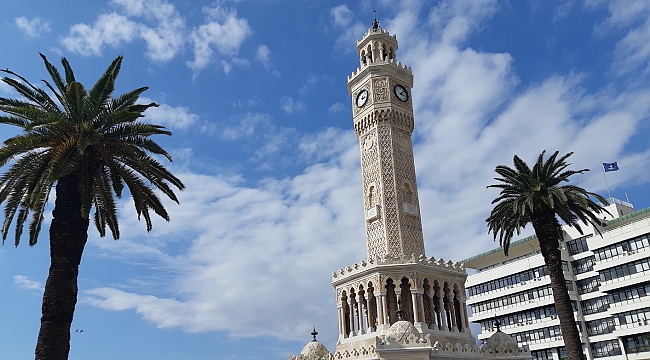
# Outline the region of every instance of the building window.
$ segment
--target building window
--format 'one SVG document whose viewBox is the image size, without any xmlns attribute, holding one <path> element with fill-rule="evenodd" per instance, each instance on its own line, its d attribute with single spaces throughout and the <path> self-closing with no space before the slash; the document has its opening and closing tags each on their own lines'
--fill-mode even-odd
<svg viewBox="0 0 650 360">
<path fill-rule="evenodd" d="M 543 341 L 548 340 L 558 340 L 562 338 L 561 330 L 559 325 L 548 327 L 527 331 L 514 333 L 509 335 L 520 344 L 527 343 L 534 343 Z"/>
<path fill-rule="evenodd" d="M 578 294 L 584 294 L 597 291 L 599 289 L 600 283 L 600 277 L 598 276 L 595 276 L 581 280 L 576 281 L 576 285 Z"/>
<path fill-rule="evenodd" d="M 641 250 L 646 249 L 650 247 L 649 240 L 649 234 L 645 234 L 640 236 L 620 242 L 601 248 L 594 250 L 595 259 L 601 262 L 609 259 L 634 253 Z"/>
<path fill-rule="evenodd" d="M 620 303 L 621 305 L 640 301 L 641 298 L 648 296 L 650 293 L 650 282 L 635 285 L 625 288 L 618 289 L 609 293 L 609 300 L 610 304 L 614 304 L 618 305 Z"/>
<path fill-rule="evenodd" d="M 588 256 L 588 257 L 581 259 L 573 261 L 571 263 L 573 270 L 573 272 L 575 275 L 584 273 L 593 270 L 593 267 L 595 263 L 595 256 Z"/>
<path fill-rule="evenodd" d="M 644 308 L 616 314 L 613 316 L 616 328 L 620 330 L 621 329 L 634 328 L 632 327 L 644 326 L 650 324 L 650 308 Z"/>
<path fill-rule="evenodd" d="M 594 358 L 598 358 L 612 356 L 622 355 L 618 340 L 610 340 L 592 343 L 591 346 L 592 354 Z"/>
<path fill-rule="evenodd" d="M 553 351 L 550 349 L 543 349 L 535 351 L 531 351 L 532 359 L 535 360 L 552 360 L 553 358 Z"/>
<path fill-rule="evenodd" d="M 472 286 L 467 289 L 469 296 L 473 296 L 500 289 L 511 287 L 525 283 L 532 280 L 548 276 L 548 270 L 546 266 L 543 266 L 517 273 L 504 277 L 498 278 L 494 280 Z"/>
<path fill-rule="evenodd" d="M 606 334 L 611 333 L 615 328 L 614 320 L 608 316 L 607 318 L 599 319 L 593 321 L 589 321 L 585 323 L 588 336 L 592 336 Z"/>
<path fill-rule="evenodd" d="M 513 327 L 526 325 L 541 321 L 545 321 L 556 318 L 556 310 L 554 305 L 550 305 L 529 310 L 508 314 L 509 315 L 500 316 L 495 320 L 498 320 L 503 328 Z M 494 318 L 481 321 L 482 331 L 491 331 L 493 328 Z"/>
<path fill-rule="evenodd" d="M 584 315 L 588 315 L 602 312 L 606 311 L 609 307 L 609 302 L 607 296 L 600 297 L 582 301 L 580 304 Z"/>
<path fill-rule="evenodd" d="M 606 269 L 600 271 L 600 280 L 604 282 L 609 281 L 628 276 L 638 273 L 646 273 L 650 272 L 650 258 L 643 259 Z"/>
<path fill-rule="evenodd" d="M 584 236 L 577 239 L 566 242 L 567 248 L 568 251 L 570 255 L 573 255 L 581 253 L 589 250 L 586 239 L 592 236 L 591 233 L 590 235 Z"/>
<path fill-rule="evenodd" d="M 471 305 L 472 313 L 476 314 L 501 308 L 526 303 L 534 303 L 539 299 L 552 296 L 552 291 L 550 285 L 531 289 L 505 296 L 481 302 Z"/>
<path fill-rule="evenodd" d="M 623 338 L 623 342 L 626 353 L 633 353 L 646 352 L 650 351 L 650 340 L 646 335 L 648 334 L 634 334 L 636 335 L 628 336 Z"/>
</svg>

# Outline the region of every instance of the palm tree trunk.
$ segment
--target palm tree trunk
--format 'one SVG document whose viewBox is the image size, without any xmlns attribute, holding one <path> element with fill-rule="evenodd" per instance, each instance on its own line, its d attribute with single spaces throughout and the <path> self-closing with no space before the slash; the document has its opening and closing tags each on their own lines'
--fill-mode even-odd
<svg viewBox="0 0 650 360">
<path fill-rule="evenodd" d="M 556 312 L 560 321 L 560 326 L 568 360 L 583 360 L 584 357 L 580 338 L 562 268 L 561 254 L 559 248 L 559 241 L 562 236 L 561 228 L 557 220 L 553 211 L 549 209 L 538 212 L 532 219 L 532 223 L 539 242 L 542 254 L 546 265 L 548 269 L 555 303 Z"/>
<path fill-rule="evenodd" d="M 35 360 L 67 360 L 70 348 L 70 330 L 77 298 L 77 286 L 78 270 L 83 250 L 86 243 L 89 220 L 82 218 L 81 213 L 80 178 L 75 175 L 68 175 L 57 182 L 56 189 L 56 198 L 52 222 L 50 228 L 50 251 L 51 263 L 43 297 L 41 324 L 35 352 Z"/>
</svg>

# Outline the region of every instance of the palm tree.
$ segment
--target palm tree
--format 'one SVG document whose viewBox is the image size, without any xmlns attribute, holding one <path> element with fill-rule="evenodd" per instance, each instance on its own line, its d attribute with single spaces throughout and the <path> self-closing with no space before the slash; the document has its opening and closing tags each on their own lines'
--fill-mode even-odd
<svg viewBox="0 0 650 360">
<path fill-rule="evenodd" d="M 575 174 L 581 174 L 590 170 L 566 170 L 571 165 L 565 161 L 572 153 L 567 154 L 559 158 L 557 151 L 544 161 L 545 150 L 539 156 L 532 170 L 518 156 L 514 156 L 514 169 L 506 166 L 497 166 L 494 171 L 502 177 L 495 178 L 499 183 L 487 187 L 501 189 L 500 196 L 492 201 L 495 206 L 487 219 L 488 233 L 492 232 L 495 240 L 498 238 L 506 256 L 514 233 L 520 234 L 520 230 L 530 223 L 534 228 L 544 260 L 549 272 L 555 305 L 569 360 L 583 360 L 582 347 L 563 272 L 559 245 L 563 238 L 563 233 L 558 218 L 566 224 L 575 228 L 582 234 L 580 223 L 593 225 L 597 231 L 601 220 L 595 215 L 608 211 L 589 197 L 593 197 L 603 204 L 607 204 L 606 200 L 601 196 L 571 184 L 561 184 L 569 181 L 569 177 Z"/>
<path fill-rule="evenodd" d="M 36 349 L 36 359 L 67 359 L 70 346 L 70 328 L 77 299 L 77 285 L 78 269 L 87 239 L 91 210 L 94 209 L 93 221 L 100 235 L 104 237 L 108 226 L 114 239 L 120 238 L 115 197 L 120 198 L 126 185 L 134 203 L 139 218 L 143 216 L 148 232 L 152 227 L 149 209 L 169 222 L 169 217 L 154 188 L 178 203 L 177 198 L 170 186 L 183 190 L 184 185 L 151 155 L 162 155 L 171 161 L 170 155 L 149 137 L 156 134 L 171 135 L 163 126 L 149 124 L 139 121 L 145 110 L 158 104 L 136 104 L 138 98 L 148 87 L 142 87 L 113 98 L 115 80 L 121 67 L 122 57 L 118 56 L 89 92 L 77 81 L 67 60 L 62 58 L 65 80 L 54 66 L 41 54 L 52 83 L 43 81 L 50 93 L 33 85 L 24 78 L 7 69 L 2 71 L 12 76 L 1 79 L 21 95 L 23 99 L 0 98 L 0 123 L 21 127 L 22 133 L 6 140 L 0 150 L 0 166 L 9 165 L 8 169 L 0 178 L 0 202 L 5 204 L 2 231 L 3 245 L 15 218 L 15 246 L 19 244 L 25 223 L 29 221 L 29 245 L 36 245 L 49 195 L 54 186 L 56 198 L 49 232 L 51 263 L 43 297 L 41 324 Z"/>
</svg>

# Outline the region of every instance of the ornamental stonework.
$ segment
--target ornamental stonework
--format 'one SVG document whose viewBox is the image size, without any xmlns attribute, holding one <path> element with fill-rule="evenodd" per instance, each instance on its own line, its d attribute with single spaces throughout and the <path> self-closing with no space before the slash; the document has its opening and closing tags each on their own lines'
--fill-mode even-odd
<svg viewBox="0 0 650 360">
<path fill-rule="evenodd" d="M 384 78 L 385 79 L 375 79 L 373 83 L 374 94 L 374 98 L 376 102 L 389 102 L 389 96 L 388 79 Z"/>
<path fill-rule="evenodd" d="M 383 189 L 384 216 L 386 229 L 387 247 L 386 252 L 380 256 L 399 256 L 402 252 L 399 224 L 399 219 L 397 207 L 395 176 L 393 161 L 393 149 L 391 127 L 383 125 L 378 127 L 379 146 Z"/>
</svg>

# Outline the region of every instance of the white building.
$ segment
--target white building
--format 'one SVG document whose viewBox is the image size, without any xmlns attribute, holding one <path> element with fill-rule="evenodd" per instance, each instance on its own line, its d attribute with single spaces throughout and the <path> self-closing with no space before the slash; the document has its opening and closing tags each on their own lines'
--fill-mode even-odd
<svg viewBox="0 0 650 360">
<path fill-rule="evenodd" d="M 650 331 L 650 207 L 636 212 L 632 204 L 611 198 L 612 202 L 606 209 L 613 215 L 605 217 L 599 234 L 593 227 L 583 226 L 583 236 L 577 230 L 564 226 L 564 241 L 561 247 L 566 279 L 579 328 L 585 354 L 589 360 L 599 358 L 616 359 L 650 359 L 650 342 L 641 338 Z M 467 304 L 471 310 L 470 321 L 482 325 L 478 339 L 482 341 L 493 335 L 493 324 L 498 318 L 502 330 L 517 340 L 519 346 L 528 345 L 535 360 L 561 359 L 566 356 L 558 319 L 555 312 L 549 277 L 535 235 L 512 243 L 507 258 L 500 248 L 463 260 L 464 266 L 478 271 L 468 277 L 466 284 L 468 295 Z"/>
<path fill-rule="evenodd" d="M 448 260 L 427 258 L 425 254 L 411 138 L 414 127 L 412 96 L 413 76 L 411 69 L 397 61 L 398 43 L 395 36 L 382 29 L 376 21 L 356 45 L 360 67 L 348 77 L 348 89 L 352 99 L 354 131 L 360 141 L 361 167 L 366 236 L 367 260 L 341 269 L 332 274 L 332 284 L 335 288 L 339 330 L 336 349 L 331 353 L 314 338 L 297 357 L 288 358 L 300 360 L 328 360 L 339 359 L 372 360 L 492 359 L 528 360 L 531 354 L 524 348 L 520 348 L 512 338 L 502 332 L 497 332 L 482 349 L 478 347 L 470 331 L 466 308 L 465 283 L 467 276 L 462 264 Z"/>
</svg>

